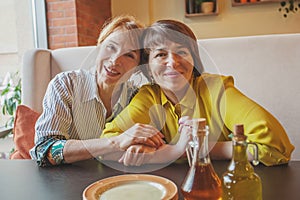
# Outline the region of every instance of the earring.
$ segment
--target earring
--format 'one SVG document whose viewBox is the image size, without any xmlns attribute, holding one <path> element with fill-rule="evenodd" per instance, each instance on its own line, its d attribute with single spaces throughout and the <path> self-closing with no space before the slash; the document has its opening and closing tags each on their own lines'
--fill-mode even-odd
<svg viewBox="0 0 300 200">
<path fill-rule="evenodd" d="M 155 81 L 151 71 L 149 68 L 149 65 L 147 65 L 147 75 L 146 76 L 148 77 L 148 81 L 150 78 L 150 84 L 153 85 L 155 84 Z"/>
<path fill-rule="evenodd" d="M 151 73 L 150 75 L 150 81 L 151 85 L 154 85 L 155 83 L 155 81 Z"/>
</svg>

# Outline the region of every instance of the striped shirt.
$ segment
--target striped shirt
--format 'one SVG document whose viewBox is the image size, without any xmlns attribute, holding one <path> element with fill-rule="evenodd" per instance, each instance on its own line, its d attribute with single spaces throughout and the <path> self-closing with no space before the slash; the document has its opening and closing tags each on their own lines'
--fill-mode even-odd
<svg viewBox="0 0 300 200">
<path fill-rule="evenodd" d="M 56 148 L 52 156 L 56 163 L 59 164 L 63 162 L 63 158 L 62 151 L 65 141 L 69 139 L 76 139 L 83 140 L 95 138 L 99 138 L 104 128 L 106 122 L 111 121 L 129 102 L 136 91 L 136 89 L 131 82 L 122 83 L 121 94 L 117 102 L 112 109 L 112 115 L 106 119 L 106 109 L 99 96 L 95 73 L 83 70 L 64 72 L 59 74 L 49 83 L 43 102 L 43 112 L 36 123 L 35 129 L 36 133 L 35 138 L 35 145 L 30 151 L 31 156 L 33 159 L 37 159 L 39 165 L 42 166 L 49 165 L 49 161 L 47 161 L 47 153 L 50 147 L 55 146 L 60 146 L 59 151 Z M 61 143 L 60 145 L 56 143 Z"/>
</svg>

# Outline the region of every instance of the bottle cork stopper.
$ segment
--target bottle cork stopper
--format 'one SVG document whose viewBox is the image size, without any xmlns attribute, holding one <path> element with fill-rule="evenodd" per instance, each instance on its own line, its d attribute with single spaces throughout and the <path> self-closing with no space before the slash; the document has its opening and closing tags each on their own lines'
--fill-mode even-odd
<svg viewBox="0 0 300 200">
<path fill-rule="evenodd" d="M 204 118 L 195 118 L 197 119 L 192 119 L 192 126 L 194 127 L 198 127 L 198 131 L 200 129 L 205 129 L 206 123 L 206 119 Z"/>
<path fill-rule="evenodd" d="M 243 124 L 236 124 L 234 127 L 234 136 L 244 136 L 244 128 Z"/>
</svg>

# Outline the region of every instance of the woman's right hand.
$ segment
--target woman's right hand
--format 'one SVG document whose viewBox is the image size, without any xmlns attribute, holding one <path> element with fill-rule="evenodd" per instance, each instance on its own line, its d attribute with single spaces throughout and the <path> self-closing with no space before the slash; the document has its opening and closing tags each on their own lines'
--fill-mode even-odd
<svg viewBox="0 0 300 200">
<path fill-rule="evenodd" d="M 161 138 L 164 138 L 164 135 L 154 127 L 150 125 L 137 123 L 133 126 L 115 138 L 116 139 L 120 149 L 125 150 L 130 146 L 133 145 L 140 144 L 155 148 L 159 148 L 161 146 L 165 143 L 163 139 Z"/>
<path fill-rule="evenodd" d="M 192 140 L 192 122 L 190 117 L 188 116 L 184 116 L 179 119 L 179 127 L 178 131 L 180 135 L 179 141 L 178 141 L 176 145 L 178 145 L 182 147 L 186 148 L 187 144 Z"/>
<path fill-rule="evenodd" d="M 132 145 L 127 149 L 119 160 L 119 162 L 124 164 L 126 166 L 139 166 L 146 163 L 151 159 L 154 154 L 155 151 L 157 151 L 157 149 L 152 147 L 141 145 Z"/>
</svg>

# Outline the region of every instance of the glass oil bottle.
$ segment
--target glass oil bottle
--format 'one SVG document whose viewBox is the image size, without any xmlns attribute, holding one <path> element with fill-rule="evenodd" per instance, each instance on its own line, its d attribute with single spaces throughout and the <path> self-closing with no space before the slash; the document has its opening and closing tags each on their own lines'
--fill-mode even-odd
<svg viewBox="0 0 300 200">
<path fill-rule="evenodd" d="M 190 168 L 182 184 L 181 189 L 183 195 L 185 200 L 218 200 L 222 199 L 222 192 L 221 181 L 216 173 L 210 160 L 208 146 L 208 135 L 209 133 L 208 126 L 206 126 L 206 120 L 202 118 L 197 119 L 191 119 L 193 140 L 187 152 L 187 155 L 189 159 Z"/>
<path fill-rule="evenodd" d="M 232 140 L 233 148 L 232 159 L 228 167 L 226 172 L 223 174 L 222 179 L 223 199 L 228 200 L 262 200 L 262 186 L 260 177 L 255 173 L 253 168 L 248 159 L 247 152 L 247 148 L 248 144 L 254 144 L 252 143 L 247 143 L 247 138 L 244 134 L 244 127 L 242 124 L 235 125 Z M 258 164 L 258 158 L 257 147 L 254 143 L 255 150 L 254 148 L 254 157 L 253 164 L 256 165 Z"/>
</svg>

